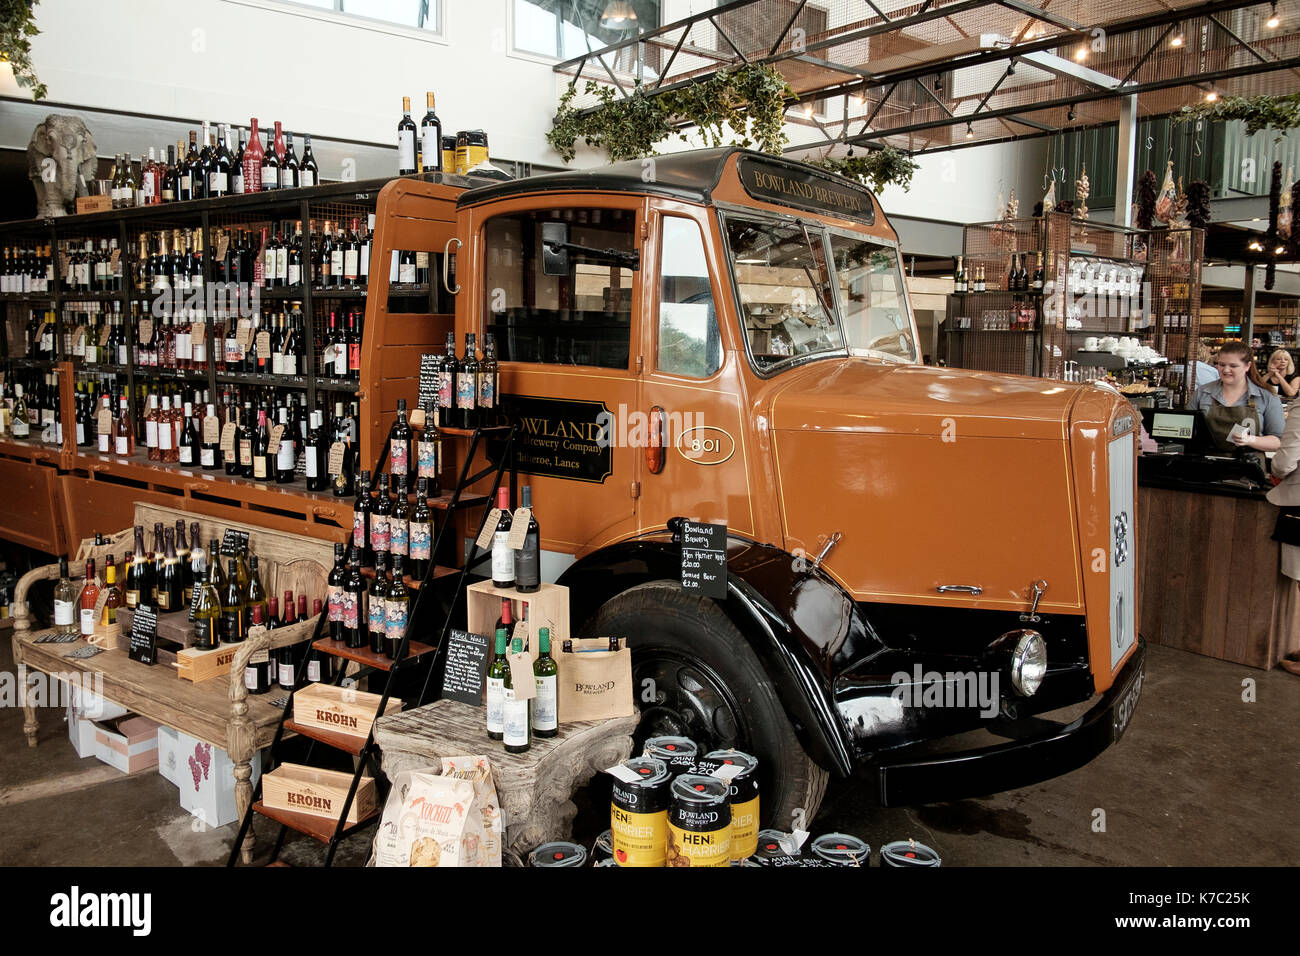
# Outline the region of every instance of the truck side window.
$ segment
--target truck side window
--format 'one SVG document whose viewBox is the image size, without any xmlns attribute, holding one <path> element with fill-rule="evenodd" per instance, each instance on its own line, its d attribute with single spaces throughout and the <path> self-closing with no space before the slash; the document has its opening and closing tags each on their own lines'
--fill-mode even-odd
<svg viewBox="0 0 1300 956">
<path fill-rule="evenodd" d="M 634 209 L 566 208 L 499 215 L 485 224 L 484 325 L 495 336 L 500 361 L 628 368 L 635 273 L 627 264 L 599 254 L 599 250 L 636 250 L 636 215 Z M 569 275 L 545 276 L 541 248 L 543 222 L 567 221 L 569 228 Z"/>
<path fill-rule="evenodd" d="M 656 354 L 656 369 L 663 372 L 701 378 L 709 377 L 722 366 L 721 343 L 702 236 L 697 223 L 691 219 L 665 216 L 661 221 L 661 279 Z"/>
<path fill-rule="evenodd" d="M 830 239 L 835 271 L 843 305 L 845 333 L 852 353 L 881 352 L 910 360 L 917 358 L 912 326 L 905 296 L 899 260 L 895 249 L 864 238 L 831 233 Z"/>
</svg>

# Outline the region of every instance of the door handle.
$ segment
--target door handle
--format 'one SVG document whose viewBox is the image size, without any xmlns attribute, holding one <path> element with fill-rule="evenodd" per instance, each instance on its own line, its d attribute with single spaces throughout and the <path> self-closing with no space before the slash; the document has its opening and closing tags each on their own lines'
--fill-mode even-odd
<svg viewBox="0 0 1300 956">
<path fill-rule="evenodd" d="M 955 592 L 962 593 L 966 593 L 977 596 L 982 594 L 982 587 L 973 585 L 940 585 L 935 589 L 940 593 L 950 593 Z"/>
<path fill-rule="evenodd" d="M 458 282 L 454 290 L 451 288 L 449 282 L 449 267 L 451 259 L 451 244 L 455 243 L 458 249 L 463 243 L 459 238 L 453 237 L 446 242 L 444 249 L 444 256 L 442 264 L 442 279 L 445 290 L 452 295 L 458 294 L 462 287 Z"/>
<path fill-rule="evenodd" d="M 663 470 L 666 459 L 666 450 L 664 444 L 665 418 L 665 412 L 660 406 L 656 405 L 650 411 L 649 435 L 644 454 L 645 465 L 649 474 L 658 474 Z"/>
</svg>

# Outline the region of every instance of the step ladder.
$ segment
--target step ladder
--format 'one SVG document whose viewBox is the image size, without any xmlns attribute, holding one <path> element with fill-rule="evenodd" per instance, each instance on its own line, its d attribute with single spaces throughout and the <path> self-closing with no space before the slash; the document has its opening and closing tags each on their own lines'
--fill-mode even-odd
<svg viewBox="0 0 1300 956">
<path fill-rule="evenodd" d="M 318 616 L 309 653 L 341 659 L 331 684 L 341 686 L 344 679 L 359 680 L 381 672 L 388 675 L 377 713 L 383 715 L 394 692 L 398 676 L 420 666 L 428 669 L 418 702 L 422 704 L 430 691 L 434 672 L 470 572 L 481 554 L 476 542 L 491 511 L 492 497 L 468 494 L 466 490 L 491 475 L 493 488 L 499 487 L 508 467 L 513 501 L 517 479 L 514 454 L 517 425 L 462 429 L 440 429 L 440 434 L 471 439 L 453 492 L 445 502 L 445 517 L 432 546 L 430 563 L 422 580 L 404 579 L 415 592 L 407 619 L 407 625 L 395 659 L 371 651 L 368 647 L 352 648 L 323 634 L 328 618 L 328 610 Z M 309 741 L 303 761 L 309 767 L 317 745 L 353 756 L 355 765 L 348 794 L 337 819 L 267 807 L 261 799 L 262 783 L 260 777 L 233 844 L 227 866 L 235 866 L 255 813 L 281 824 L 267 866 L 285 866 L 278 858 L 290 829 L 304 834 L 327 846 L 324 867 L 330 867 L 343 840 L 377 823 L 386 801 L 388 786 L 382 773 L 372 725 L 365 739 L 300 724 L 293 719 L 294 693 L 308 684 L 305 665 L 300 670 L 270 748 L 271 758 L 264 773 L 280 762 L 281 746 L 286 734 L 296 734 Z M 468 558 L 459 569 L 436 565 L 449 527 L 454 527 L 457 509 L 483 506 Z M 411 636 L 421 609 L 433 601 L 434 582 L 457 578 L 434 645 L 416 641 Z M 371 769 L 378 793 L 373 811 L 353 824 L 346 823 L 361 780 Z M 487 451 L 487 464 L 474 473 L 470 471 L 480 444 L 491 438 L 503 441 L 497 458 Z M 372 473 L 378 475 L 387 459 L 387 442 Z M 347 672 L 349 662 L 359 667 L 352 674 Z"/>
</svg>

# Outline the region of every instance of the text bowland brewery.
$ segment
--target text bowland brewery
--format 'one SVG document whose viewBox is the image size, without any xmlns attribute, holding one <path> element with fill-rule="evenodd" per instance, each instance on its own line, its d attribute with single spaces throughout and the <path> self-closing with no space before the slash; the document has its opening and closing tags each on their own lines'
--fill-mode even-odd
<svg viewBox="0 0 1300 956">
<path fill-rule="evenodd" d="M 762 190 L 778 193 L 784 196 L 793 196 L 825 206 L 853 213 L 861 214 L 865 211 L 861 196 L 832 189 L 821 183 L 801 181 L 775 173 L 755 171 L 754 176 L 756 186 Z"/>
<path fill-rule="evenodd" d="M 574 688 L 576 693 L 589 694 L 605 693 L 611 690 L 615 687 L 615 682 L 612 681 L 598 684 L 575 683 Z"/>
</svg>

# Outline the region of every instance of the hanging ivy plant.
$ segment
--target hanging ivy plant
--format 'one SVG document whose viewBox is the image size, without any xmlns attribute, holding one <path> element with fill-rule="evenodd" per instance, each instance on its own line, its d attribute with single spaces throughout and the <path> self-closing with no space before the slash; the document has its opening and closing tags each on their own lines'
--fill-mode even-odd
<svg viewBox="0 0 1300 956">
<path fill-rule="evenodd" d="M 1175 122 L 1186 122 L 1206 118 L 1225 121 L 1240 120 L 1244 122 L 1247 135 L 1252 135 L 1264 129 L 1275 129 L 1280 135 L 1292 129 L 1300 128 L 1300 92 L 1283 95 L 1264 94 L 1248 97 L 1228 97 L 1212 103 L 1200 103 L 1193 106 L 1185 106 L 1174 117 Z"/>
<path fill-rule="evenodd" d="M 920 166 L 902 152 L 887 145 L 880 149 L 868 151 L 864 154 L 838 158 L 828 157 L 812 164 L 869 186 L 878 193 L 888 184 L 895 184 L 908 192 L 914 172 Z"/>
<path fill-rule="evenodd" d="M 39 81 L 33 69 L 30 56 L 30 38 L 39 33 L 34 21 L 34 8 L 39 0 L 0 0 L 0 60 L 11 64 L 18 87 L 30 87 L 36 100 L 44 99 L 47 92 L 46 86 Z"/>
<path fill-rule="evenodd" d="M 787 99 L 795 95 L 780 73 L 772 66 L 746 65 L 733 71 L 721 70 L 708 78 L 678 89 L 656 93 L 637 83 L 628 97 L 620 96 L 613 88 L 588 80 L 582 90 L 599 101 L 589 113 L 572 104 L 579 87 L 572 83 L 561 98 L 547 140 L 567 164 L 574 159 L 578 139 L 594 149 L 603 149 L 611 161 L 641 158 L 653 154 L 656 145 L 677 133 L 684 142 L 688 137 L 673 126 L 682 120 L 694 123 L 710 146 L 730 143 L 778 155 L 786 142 L 783 118 Z"/>
</svg>

